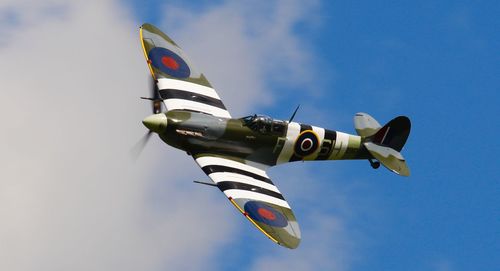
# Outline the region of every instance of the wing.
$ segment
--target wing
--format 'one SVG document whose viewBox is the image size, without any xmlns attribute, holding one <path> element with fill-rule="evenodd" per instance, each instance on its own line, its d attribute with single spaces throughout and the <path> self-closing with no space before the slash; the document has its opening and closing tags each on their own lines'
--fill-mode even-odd
<svg viewBox="0 0 500 271">
<path fill-rule="evenodd" d="M 264 170 L 268 166 L 257 164 L 249 164 L 250 162 L 239 159 L 234 159 L 227 157 L 222 157 L 209 154 L 195 155 L 195 160 L 202 169 L 214 182 L 217 186 L 228 198 L 233 205 L 258 229 L 262 232 L 270 239 L 280 245 L 290 248 L 295 248 L 299 245 L 301 236 L 299 226 L 293 213 L 289 205 L 277 188 L 269 178 Z"/>
<path fill-rule="evenodd" d="M 150 24 L 143 24 L 140 29 L 140 35 L 145 57 L 147 61 L 151 74 L 157 83 L 160 97 L 164 100 L 164 103 L 168 111 L 177 109 L 201 112 L 220 117 L 229 118 L 231 117 L 229 113 L 216 92 L 212 87 L 203 74 L 196 70 L 185 54 L 176 43 L 154 26 Z"/>
</svg>

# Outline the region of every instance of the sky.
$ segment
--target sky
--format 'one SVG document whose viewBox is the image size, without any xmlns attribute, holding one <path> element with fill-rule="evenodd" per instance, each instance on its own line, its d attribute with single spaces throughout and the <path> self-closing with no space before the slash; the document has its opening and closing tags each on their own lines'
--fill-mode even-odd
<svg viewBox="0 0 500 271">
<path fill-rule="evenodd" d="M 398 1 L 381 4 L 373 1 L 226 1 L 44 0 L 0 0 L 0 121 L 3 125 L 0 140 L 0 270 L 339 270 L 433 270 L 437 271 L 496 270 L 500 267 L 500 208 L 497 154 L 500 150 L 495 138 L 500 131 L 498 116 L 500 60 L 499 3 L 495 1 Z M 301 105 L 296 121 L 354 134 L 353 117 L 356 112 L 368 112 L 382 124 L 401 114 L 410 117 L 413 129 L 403 152 L 412 173 L 407 179 L 383 169 L 373 170 L 367 161 L 343 161 L 287 164 L 269 169 L 269 175 L 290 203 L 301 226 L 302 243 L 295 251 L 273 244 L 238 213 L 218 190 L 196 185 L 191 181 L 208 179 L 190 157 L 153 137 L 136 162 L 128 152 L 146 131 L 140 121 L 151 112 L 148 103 L 138 98 L 147 94 L 149 76 L 138 39 L 138 27 L 146 21 L 155 24 L 177 42 L 206 75 L 234 117 L 260 113 L 287 120 L 297 105 Z"/>
</svg>

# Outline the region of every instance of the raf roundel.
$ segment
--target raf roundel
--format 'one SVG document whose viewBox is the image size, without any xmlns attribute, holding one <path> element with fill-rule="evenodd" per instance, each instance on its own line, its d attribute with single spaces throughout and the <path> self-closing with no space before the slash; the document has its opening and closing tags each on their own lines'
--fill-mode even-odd
<svg viewBox="0 0 500 271">
<path fill-rule="evenodd" d="M 288 224 L 288 222 L 284 215 L 273 208 L 261 202 L 255 201 L 249 201 L 245 204 L 244 209 L 248 216 L 254 220 L 265 224 L 274 227 L 285 228 Z"/>
<path fill-rule="evenodd" d="M 311 130 L 308 130 L 304 131 L 298 136 L 294 145 L 294 151 L 296 155 L 300 157 L 304 157 L 312 154 L 318 149 L 319 145 L 319 140 L 317 135 Z"/>
<path fill-rule="evenodd" d="M 164 73 L 172 77 L 177 78 L 188 78 L 191 72 L 187 64 L 180 56 L 173 52 L 165 48 L 159 47 L 155 47 L 149 51 L 148 55 L 152 65 L 159 70 Z"/>
</svg>

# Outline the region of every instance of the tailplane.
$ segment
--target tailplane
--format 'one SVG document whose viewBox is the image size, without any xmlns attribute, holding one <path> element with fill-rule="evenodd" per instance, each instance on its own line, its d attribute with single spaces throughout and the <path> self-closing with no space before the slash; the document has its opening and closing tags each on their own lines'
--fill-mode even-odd
<svg viewBox="0 0 500 271">
<path fill-rule="evenodd" d="M 371 155 L 388 169 L 399 175 L 405 176 L 409 176 L 410 172 L 405 160 L 400 152 L 406 142 L 410 132 L 411 126 L 410 120 L 405 116 L 398 116 L 382 127 L 373 117 L 365 113 L 357 113 L 354 119 L 356 132 L 363 138 L 363 144 Z M 370 162 L 374 168 L 378 167 L 376 163 L 372 162 L 370 158 Z"/>
<path fill-rule="evenodd" d="M 357 134 L 362 137 L 368 137 L 373 135 L 379 131 L 382 126 L 371 116 L 365 113 L 357 113 L 354 118 L 354 123 Z"/>
</svg>

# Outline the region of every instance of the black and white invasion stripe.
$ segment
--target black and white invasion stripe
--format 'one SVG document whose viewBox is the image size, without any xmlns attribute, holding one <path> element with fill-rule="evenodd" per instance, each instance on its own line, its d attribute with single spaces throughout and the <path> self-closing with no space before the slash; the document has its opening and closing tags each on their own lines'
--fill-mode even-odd
<svg viewBox="0 0 500 271">
<path fill-rule="evenodd" d="M 214 89 L 209 87 L 181 80 L 165 78 L 159 78 L 157 82 L 160 96 L 163 100 L 167 110 L 179 109 L 205 113 L 216 116 L 230 118 L 230 115 L 220 98 Z"/>
<path fill-rule="evenodd" d="M 200 103 L 220 108 L 226 110 L 224 105 L 221 100 L 200 94 L 188 91 L 181 90 L 175 89 L 162 89 L 158 91 L 160 96 L 163 100 L 174 99 L 182 99 Z"/>
<path fill-rule="evenodd" d="M 216 183 L 220 190 L 226 194 L 226 196 L 236 199 L 239 198 L 269 202 L 286 208 L 290 208 L 288 204 L 280 192 L 267 175 L 264 170 L 259 168 L 228 159 L 218 157 L 204 156 L 195 159 L 205 173 Z"/>
<path fill-rule="evenodd" d="M 329 130 L 325 129 L 325 134 L 321 148 L 316 160 L 328 160 L 332 151 L 334 147 L 337 135 L 336 131 Z"/>
</svg>

